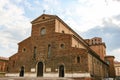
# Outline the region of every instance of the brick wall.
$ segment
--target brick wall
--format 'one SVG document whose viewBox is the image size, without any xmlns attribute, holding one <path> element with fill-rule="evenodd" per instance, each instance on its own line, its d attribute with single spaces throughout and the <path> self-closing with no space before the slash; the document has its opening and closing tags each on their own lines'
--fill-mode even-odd
<svg viewBox="0 0 120 80">
<path fill-rule="evenodd" d="M 105 58 L 107 63 L 109 64 L 109 71 L 108 69 L 109 73 L 109 77 L 114 78 L 115 78 L 116 75 L 115 74 L 114 60 L 114 56 L 106 56 Z"/>
<path fill-rule="evenodd" d="M 46 73 L 53 72 L 51 73 L 56 73 L 60 72 L 58 70 L 60 65 L 63 65 L 65 69 L 65 73 L 90 73 L 89 65 L 89 58 L 88 60 L 89 55 L 87 54 L 91 54 L 91 56 L 95 59 L 95 63 L 97 63 L 91 67 L 95 66 L 94 67 L 94 73 L 96 73 L 92 75 L 97 76 L 99 76 L 100 73 L 98 69 L 98 64 L 102 66 L 103 65 L 107 65 L 105 64 L 101 64 L 103 63 L 100 59 L 96 59 L 99 58 L 93 55 L 95 54 L 89 53 L 88 53 L 90 49 L 86 47 L 88 47 L 88 46 L 81 37 L 80 37 L 73 31 L 70 28 L 66 27 L 65 22 L 64 25 L 61 26 L 66 30 L 63 31 L 66 31 L 62 33 L 63 29 L 60 29 L 59 31 L 60 26 L 59 25 L 60 21 L 57 26 L 56 22 L 55 18 L 49 18 L 48 16 L 46 20 L 40 19 L 36 19 L 39 21 L 36 21 L 32 22 L 32 29 L 31 36 L 24 40 L 19 43 L 18 42 L 19 49 L 18 47 L 18 52 L 14 55 L 10 57 L 9 64 L 11 65 L 8 65 L 10 74 L 11 73 L 19 73 L 22 66 L 23 67 L 25 68 L 25 72 L 30 73 L 31 73 L 31 69 L 35 69 L 35 74 L 37 71 L 38 63 L 41 62 L 43 63 L 43 72 Z M 41 32 L 43 28 L 46 30 L 42 31 L 45 33 L 43 34 L 41 34 Z M 85 80 L 89 80 L 89 78 L 85 78 Z M 72 46 L 75 41 L 76 44 L 73 45 L 75 46 Z M 91 61 L 93 61 L 92 64 L 94 64 L 94 60 Z M 74 45 L 79 44 L 78 43 L 80 44 L 77 46 Z M 74 41 L 71 40 L 74 38 Z M 101 68 L 103 68 L 102 71 L 104 68 L 104 66 Z M 63 23 L 61 20 L 61 24 Z M 57 31 L 55 28 L 57 27 Z M 91 50 L 90 52 L 92 52 Z"/>
</svg>

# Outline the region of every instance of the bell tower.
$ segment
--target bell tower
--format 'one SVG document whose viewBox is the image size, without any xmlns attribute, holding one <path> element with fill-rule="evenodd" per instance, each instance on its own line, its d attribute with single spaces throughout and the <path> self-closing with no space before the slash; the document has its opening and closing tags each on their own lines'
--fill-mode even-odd
<svg viewBox="0 0 120 80">
<path fill-rule="evenodd" d="M 106 55 L 106 46 L 104 42 L 102 42 L 102 38 L 96 37 L 95 37 L 91 39 L 87 39 L 85 40 L 93 51 L 94 51 L 99 55 L 102 60 L 104 60 L 104 58 Z"/>
</svg>

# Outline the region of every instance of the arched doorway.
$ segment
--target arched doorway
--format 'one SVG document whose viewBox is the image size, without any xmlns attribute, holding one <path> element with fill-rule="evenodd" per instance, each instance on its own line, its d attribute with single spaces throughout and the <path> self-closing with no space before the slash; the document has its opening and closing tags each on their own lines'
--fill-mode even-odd
<svg viewBox="0 0 120 80">
<path fill-rule="evenodd" d="M 39 62 L 37 68 L 37 75 L 38 77 L 42 77 L 43 75 L 43 63 L 41 62 Z"/>
<path fill-rule="evenodd" d="M 59 68 L 59 77 L 64 77 L 64 65 L 60 65 Z"/>
<path fill-rule="evenodd" d="M 24 77 L 24 66 L 22 66 L 20 70 L 20 74 L 19 75 L 20 77 Z"/>
</svg>

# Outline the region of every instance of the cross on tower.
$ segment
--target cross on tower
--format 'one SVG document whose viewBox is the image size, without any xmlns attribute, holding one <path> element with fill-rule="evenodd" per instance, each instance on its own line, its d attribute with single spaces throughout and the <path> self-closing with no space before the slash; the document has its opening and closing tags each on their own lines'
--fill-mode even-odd
<svg viewBox="0 0 120 80">
<path fill-rule="evenodd" d="M 45 10 L 43 10 L 43 14 L 45 14 Z"/>
</svg>

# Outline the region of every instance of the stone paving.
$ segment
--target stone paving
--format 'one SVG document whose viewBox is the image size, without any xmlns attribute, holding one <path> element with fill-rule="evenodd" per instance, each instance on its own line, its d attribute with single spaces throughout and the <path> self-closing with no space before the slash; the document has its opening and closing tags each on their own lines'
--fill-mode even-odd
<svg viewBox="0 0 120 80">
<path fill-rule="evenodd" d="M 41 78 L 37 77 L 4 77 L 0 78 L 0 80 L 73 80 L 75 79 L 67 78 L 45 78 L 41 77 L 43 78 L 39 77 Z"/>
</svg>

